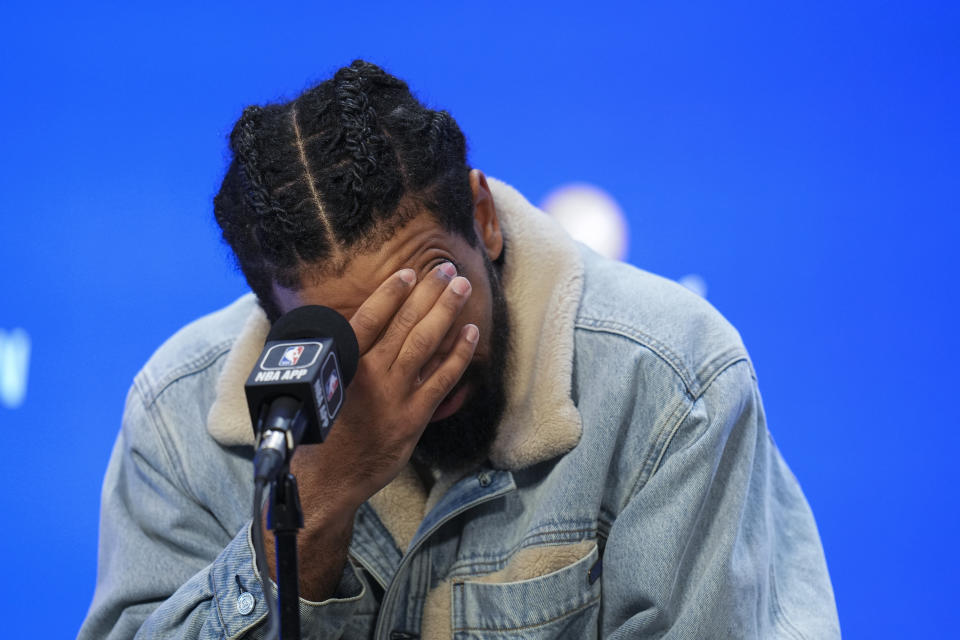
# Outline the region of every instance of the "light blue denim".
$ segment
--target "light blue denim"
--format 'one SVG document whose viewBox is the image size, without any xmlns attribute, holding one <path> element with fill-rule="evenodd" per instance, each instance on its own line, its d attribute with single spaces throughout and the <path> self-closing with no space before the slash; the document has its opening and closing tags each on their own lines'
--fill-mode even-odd
<svg viewBox="0 0 960 640">
<path fill-rule="evenodd" d="M 426 592 L 451 577 L 451 627 L 457 639 L 552 638 L 836 638 L 840 633 L 832 589 L 814 519 L 797 482 L 769 436 L 751 362 L 736 331 L 704 301 L 669 281 L 583 250 L 585 285 L 575 324 L 573 395 L 584 425 L 580 443 L 569 453 L 518 471 L 483 468 L 456 483 L 425 517 L 409 549 L 401 552 L 369 504 L 358 511 L 348 562 L 334 598 L 323 603 L 300 602 L 304 638 L 417 638 Z M 249 532 L 252 495 L 251 449 L 221 447 L 204 427 L 224 358 L 255 300 L 249 295 L 178 332 L 151 359 L 134 381 L 103 486 L 98 578 L 95 597 L 79 638 L 261 638 L 266 607 L 255 573 Z M 455 579 L 503 567 L 516 550 L 538 545 L 560 545 L 595 540 L 591 554 L 556 572 L 516 583 L 484 584 Z M 245 590 L 256 599 L 249 613 L 243 607 Z"/>
</svg>

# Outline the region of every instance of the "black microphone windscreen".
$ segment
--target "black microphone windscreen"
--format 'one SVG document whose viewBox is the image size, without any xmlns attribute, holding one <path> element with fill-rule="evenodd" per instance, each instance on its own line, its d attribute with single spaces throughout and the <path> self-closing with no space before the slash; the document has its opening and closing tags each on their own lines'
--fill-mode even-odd
<svg viewBox="0 0 960 640">
<path fill-rule="evenodd" d="M 333 339 L 339 359 L 340 369 L 344 387 L 351 382 L 357 368 L 359 357 L 359 349 L 355 333 L 347 320 L 333 309 L 318 305 L 309 305 L 296 308 L 277 319 L 267 337 L 266 341 L 290 340 L 323 337 Z"/>
</svg>

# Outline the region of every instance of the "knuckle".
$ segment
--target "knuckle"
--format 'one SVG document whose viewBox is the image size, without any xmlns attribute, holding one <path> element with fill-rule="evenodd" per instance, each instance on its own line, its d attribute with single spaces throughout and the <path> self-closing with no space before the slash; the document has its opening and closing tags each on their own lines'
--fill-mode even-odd
<svg viewBox="0 0 960 640">
<path fill-rule="evenodd" d="M 444 371 L 437 371 L 434 375 L 429 384 L 431 394 L 441 398 L 449 392 L 453 387 L 459 378 L 452 375 L 448 372 Z"/>
<path fill-rule="evenodd" d="M 412 374 L 419 366 L 422 359 L 412 350 L 406 350 L 399 355 L 396 363 L 399 371 L 404 375 Z"/>
<path fill-rule="evenodd" d="M 399 310 L 395 316 L 395 319 L 398 326 L 405 329 L 409 329 L 417 323 L 419 319 L 418 314 L 410 308 L 404 307 Z"/>
<path fill-rule="evenodd" d="M 369 358 L 361 358 L 358 363 L 357 370 L 354 377 L 353 387 L 357 387 L 363 385 L 366 380 L 372 379 L 375 372 L 375 368 Z"/>
<path fill-rule="evenodd" d="M 373 312 L 368 309 L 361 308 L 361 309 L 357 311 L 352 320 L 353 325 L 363 331 L 371 333 L 379 331 L 381 323 L 378 317 Z"/>
<path fill-rule="evenodd" d="M 356 376 L 360 376 L 364 377 L 370 372 L 371 366 L 368 358 L 363 357 L 359 359 L 357 367 Z"/>
<path fill-rule="evenodd" d="M 412 332 L 409 337 L 409 347 L 412 353 L 417 356 L 422 356 L 433 350 L 433 341 L 421 332 Z"/>
</svg>

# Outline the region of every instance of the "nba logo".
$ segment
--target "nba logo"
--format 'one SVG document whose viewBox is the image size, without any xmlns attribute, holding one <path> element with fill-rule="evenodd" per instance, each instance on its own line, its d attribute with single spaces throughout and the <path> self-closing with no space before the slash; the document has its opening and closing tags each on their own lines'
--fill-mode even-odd
<svg viewBox="0 0 960 640">
<path fill-rule="evenodd" d="M 304 346 L 299 345 L 297 346 L 288 347 L 284 352 L 282 357 L 279 362 L 279 366 L 292 366 L 296 365 L 304 350 Z"/>
<path fill-rule="evenodd" d="M 327 402 L 330 402 L 337 390 L 339 386 L 339 381 L 336 370 L 333 370 L 330 375 L 327 381 L 326 388 L 326 398 Z"/>
</svg>

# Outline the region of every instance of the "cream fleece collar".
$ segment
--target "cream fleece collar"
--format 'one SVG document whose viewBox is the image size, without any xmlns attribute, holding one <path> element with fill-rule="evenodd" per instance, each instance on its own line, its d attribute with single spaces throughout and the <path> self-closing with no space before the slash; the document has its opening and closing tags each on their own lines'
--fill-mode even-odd
<svg viewBox="0 0 960 640">
<path fill-rule="evenodd" d="M 504 271 L 504 288 L 509 307 L 513 344 L 508 364 L 509 376 L 506 409 L 489 457 L 495 468 L 517 470 L 557 456 L 571 450 L 580 439 L 582 420 L 571 398 L 573 351 L 573 326 L 583 287 L 583 264 L 574 242 L 554 221 L 531 205 L 519 192 L 503 182 L 487 178 L 509 250 Z M 247 319 L 229 354 L 217 383 L 217 394 L 208 416 L 207 428 L 212 437 L 223 445 L 254 445 L 254 438 L 242 386 L 256 362 L 269 331 L 269 323 L 258 305 Z M 410 466 L 370 501 L 402 549 L 406 548 L 424 514 L 457 478 L 439 478 L 429 496 Z"/>
</svg>

